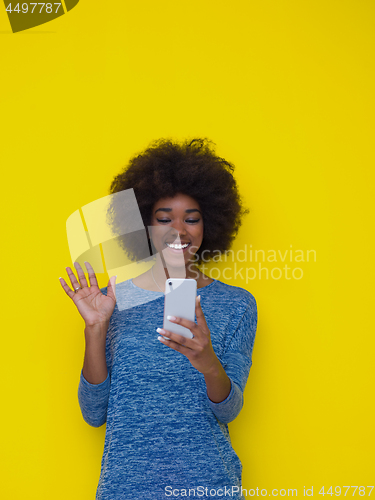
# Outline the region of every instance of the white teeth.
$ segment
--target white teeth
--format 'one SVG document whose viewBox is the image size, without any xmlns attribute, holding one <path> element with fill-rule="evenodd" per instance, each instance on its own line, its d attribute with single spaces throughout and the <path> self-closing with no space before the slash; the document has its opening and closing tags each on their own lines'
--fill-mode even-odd
<svg viewBox="0 0 375 500">
<path fill-rule="evenodd" d="M 179 244 L 180 245 L 174 244 L 170 244 L 166 243 L 167 246 L 174 249 L 182 249 L 186 248 L 189 244 L 189 243 L 183 245 Z"/>
</svg>

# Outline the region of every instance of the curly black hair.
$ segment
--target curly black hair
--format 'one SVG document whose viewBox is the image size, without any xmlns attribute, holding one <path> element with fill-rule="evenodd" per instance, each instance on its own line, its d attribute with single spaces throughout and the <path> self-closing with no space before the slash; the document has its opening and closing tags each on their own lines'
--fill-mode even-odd
<svg viewBox="0 0 375 500">
<path fill-rule="evenodd" d="M 202 213 L 204 228 L 203 242 L 195 255 L 197 265 L 211 259 L 221 253 L 225 253 L 229 250 L 242 222 L 242 217 L 250 212 L 243 206 L 236 182 L 233 176 L 234 165 L 215 154 L 214 143 L 206 138 L 196 138 L 179 143 L 170 139 L 160 139 L 151 143 L 144 152 L 131 158 L 127 167 L 113 179 L 110 188 L 110 194 L 133 188 L 138 205 L 145 227 L 150 226 L 153 206 L 160 198 L 173 197 L 178 193 L 188 195 L 199 203 Z M 124 218 L 114 196 L 109 209 L 112 226 L 119 235 L 124 234 Z M 141 246 L 136 244 L 136 239 L 133 239 L 131 244 L 127 241 L 120 244 L 132 260 L 139 261 L 147 256 L 138 253 Z"/>
</svg>

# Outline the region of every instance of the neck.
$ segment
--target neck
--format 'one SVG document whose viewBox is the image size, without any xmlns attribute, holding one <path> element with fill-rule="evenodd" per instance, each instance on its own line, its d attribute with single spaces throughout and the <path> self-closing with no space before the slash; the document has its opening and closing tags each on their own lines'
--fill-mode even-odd
<svg viewBox="0 0 375 500">
<path fill-rule="evenodd" d="M 178 267 L 174 267 L 166 264 L 164 260 L 160 258 L 160 254 L 158 254 L 155 264 L 153 267 L 153 273 L 157 281 L 161 281 L 162 282 L 169 278 L 198 279 L 201 273 L 194 263 L 190 262 L 183 266 Z"/>
</svg>

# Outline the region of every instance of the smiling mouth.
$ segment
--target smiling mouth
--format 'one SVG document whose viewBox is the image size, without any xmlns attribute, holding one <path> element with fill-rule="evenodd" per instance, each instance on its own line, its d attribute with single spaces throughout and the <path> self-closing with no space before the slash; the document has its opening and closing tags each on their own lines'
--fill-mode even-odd
<svg viewBox="0 0 375 500">
<path fill-rule="evenodd" d="M 167 243 L 166 241 L 166 246 L 172 249 L 177 250 L 182 250 L 186 248 L 191 245 L 191 243 L 179 244 Z"/>
</svg>

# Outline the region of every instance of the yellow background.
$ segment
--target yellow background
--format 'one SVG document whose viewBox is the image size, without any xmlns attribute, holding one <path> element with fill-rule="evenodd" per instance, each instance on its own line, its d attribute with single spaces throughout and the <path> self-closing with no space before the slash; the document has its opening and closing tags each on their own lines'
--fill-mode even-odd
<svg viewBox="0 0 375 500">
<path fill-rule="evenodd" d="M 303 263 L 304 277 L 299 280 L 254 279 L 246 285 L 240 280 L 228 282 L 248 289 L 257 299 L 259 319 L 251 372 L 245 394 L 245 406 L 236 420 L 229 425 L 233 446 L 243 463 L 243 488 L 298 488 L 298 496 L 303 496 L 303 486 L 313 487 L 316 498 L 321 486 L 374 485 L 374 412 L 373 241 L 375 4 L 371 0 L 261 1 L 146 1 L 139 2 L 83 0 L 69 13 L 52 22 L 18 34 L 11 33 L 5 9 L 0 9 L 2 206 L 2 326 L 1 497 L 8 499 L 94 499 L 106 427 L 92 428 L 83 421 L 76 396 L 84 351 L 83 321 L 57 280 L 71 263 L 65 230 L 66 219 L 78 208 L 108 194 L 109 184 L 129 158 L 157 138 L 207 136 L 217 144 L 217 152 L 236 165 L 236 176 L 249 211 L 234 248 L 289 249 L 316 250 L 316 262 Z"/>
</svg>

